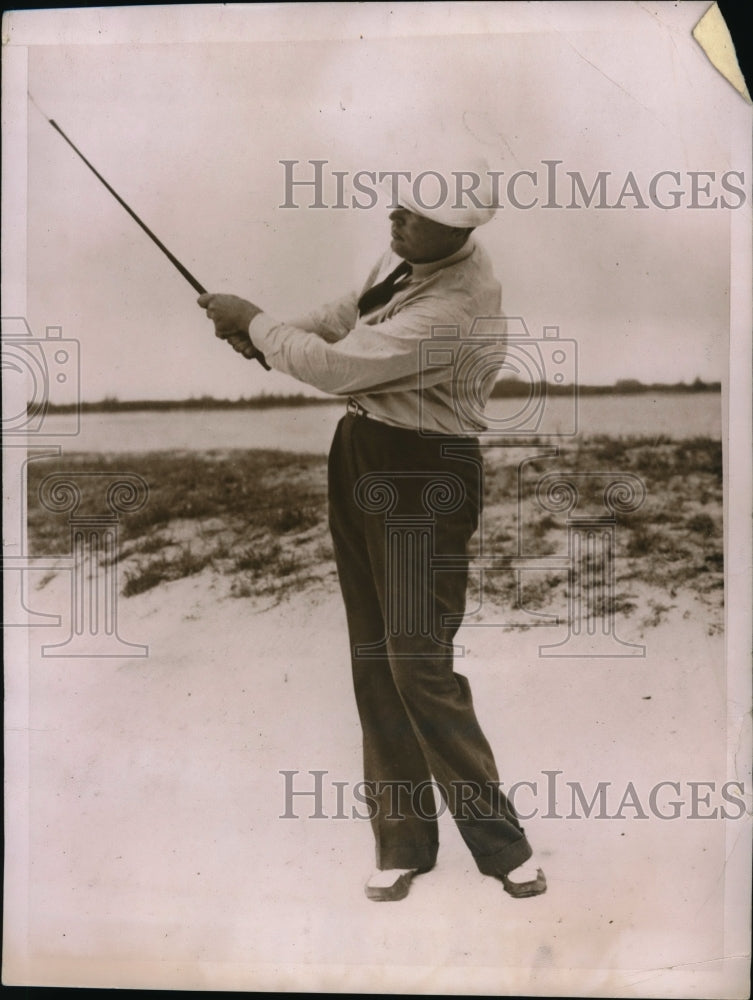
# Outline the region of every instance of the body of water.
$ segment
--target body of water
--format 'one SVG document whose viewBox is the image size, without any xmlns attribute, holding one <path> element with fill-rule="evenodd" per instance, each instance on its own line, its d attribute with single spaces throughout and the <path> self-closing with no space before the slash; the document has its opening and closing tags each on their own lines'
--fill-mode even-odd
<svg viewBox="0 0 753 1000">
<path fill-rule="evenodd" d="M 262 409 L 172 410 L 82 414 L 79 434 L 71 435 L 71 416 L 54 414 L 46 419 L 43 433 L 37 441 L 62 445 L 64 451 L 119 452 L 263 448 L 326 454 L 336 425 L 344 411 L 344 401 L 333 404 Z M 563 397 L 549 398 L 544 412 L 519 400 L 492 400 L 485 414 L 495 434 L 519 426 L 521 436 L 535 433 L 552 434 L 552 443 L 572 441 L 574 430 L 581 435 L 694 437 L 699 436 L 721 437 L 721 395 L 712 391 L 688 394 L 670 393 L 584 396 L 575 403 Z"/>
</svg>

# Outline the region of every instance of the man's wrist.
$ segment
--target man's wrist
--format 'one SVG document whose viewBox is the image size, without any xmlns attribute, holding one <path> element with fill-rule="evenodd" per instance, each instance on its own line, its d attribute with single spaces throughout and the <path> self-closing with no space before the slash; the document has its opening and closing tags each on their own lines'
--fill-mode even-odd
<svg viewBox="0 0 753 1000">
<path fill-rule="evenodd" d="M 246 325 L 248 328 L 255 318 L 262 312 L 261 308 L 252 303 L 249 302 L 246 309 Z"/>
</svg>

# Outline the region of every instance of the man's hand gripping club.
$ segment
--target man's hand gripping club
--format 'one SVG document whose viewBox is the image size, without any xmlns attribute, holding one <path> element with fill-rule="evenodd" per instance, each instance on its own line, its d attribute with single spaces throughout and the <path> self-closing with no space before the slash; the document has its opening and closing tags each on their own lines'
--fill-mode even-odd
<svg viewBox="0 0 753 1000">
<path fill-rule="evenodd" d="M 269 367 L 262 354 L 254 346 L 247 331 L 251 321 L 262 310 L 251 302 L 234 295 L 210 293 L 204 293 L 197 298 L 198 305 L 206 310 L 207 317 L 214 322 L 216 336 L 226 341 L 236 351 L 248 359 L 256 359 L 269 371 Z"/>
</svg>

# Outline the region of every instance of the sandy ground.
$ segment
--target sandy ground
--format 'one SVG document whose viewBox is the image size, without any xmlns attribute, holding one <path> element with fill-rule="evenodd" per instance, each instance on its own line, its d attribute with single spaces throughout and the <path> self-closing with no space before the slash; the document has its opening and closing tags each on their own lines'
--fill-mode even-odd
<svg viewBox="0 0 753 1000">
<path fill-rule="evenodd" d="M 729 910 L 725 919 L 725 859 L 746 822 L 722 822 L 720 786 L 729 779 L 724 641 L 697 597 L 680 600 L 657 627 L 645 629 L 640 613 L 616 622 L 621 639 L 646 644 L 645 658 L 550 659 L 539 656 L 539 644 L 564 636 L 564 630 L 503 630 L 488 619 L 463 626 L 458 639 L 467 647 L 458 667 L 472 682 L 478 714 L 495 750 L 504 782 L 531 781 L 517 800 L 528 834 L 546 870 L 550 890 L 537 899 L 515 900 L 476 869 L 449 817 L 440 818 L 441 849 L 437 869 L 416 880 L 406 901 L 372 904 L 362 892 L 374 863 L 370 824 L 359 818 L 339 818 L 334 781 L 345 782 L 341 813 L 358 806 L 349 789 L 360 779 L 360 737 L 350 684 L 343 614 L 338 593 L 325 584 L 272 604 L 228 597 L 227 582 L 204 573 L 119 602 L 121 638 L 149 646 L 144 658 L 41 658 L 40 644 L 59 641 L 66 627 L 30 630 L 27 732 L 10 733 L 10 756 L 28 764 L 28 784 L 14 790 L 20 830 L 27 789 L 28 839 L 11 838 L 21 863 L 9 884 L 14 926 L 6 943 L 5 982 L 205 988 L 629 996 L 744 996 L 744 967 L 720 960 L 730 953 Z M 613 818 L 631 781 L 647 817 L 628 804 L 617 819 L 573 814 L 571 782 L 580 782 L 589 800 L 600 781 L 608 782 L 606 811 Z M 326 818 L 311 818 L 312 797 L 295 799 L 297 819 L 285 818 L 284 771 L 298 771 L 295 788 L 312 789 L 312 770 L 324 771 L 322 802 Z M 33 594 L 37 610 L 59 611 L 69 580 L 64 572 Z M 662 780 L 680 782 L 680 794 L 664 788 L 657 808 L 681 801 L 681 817 L 661 820 L 648 806 L 650 789 Z M 716 783 L 695 812 L 717 818 L 691 819 L 691 780 Z M 556 771 L 556 805 L 547 797 Z"/>
</svg>

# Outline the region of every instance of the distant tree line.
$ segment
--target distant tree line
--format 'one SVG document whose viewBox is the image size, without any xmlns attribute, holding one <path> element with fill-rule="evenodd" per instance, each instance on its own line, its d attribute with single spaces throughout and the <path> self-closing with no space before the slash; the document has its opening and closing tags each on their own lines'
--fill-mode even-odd
<svg viewBox="0 0 753 1000">
<path fill-rule="evenodd" d="M 721 392 L 721 382 L 704 382 L 698 377 L 691 383 L 679 382 L 670 384 L 664 383 L 644 383 L 636 379 L 619 379 L 612 385 L 578 385 L 574 387 L 572 382 L 558 384 L 546 381 L 532 383 L 513 377 L 506 377 L 497 381 L 491 393 L 492 398 L 526 397 L 532 394 L 558 396 L 572 396 L 575 390 L 580 395 L 620 395 L 641 394 L 654 392 L 675 393 Z"/>
<path fill-rule="evenodd" d="M 64 404 L 47 404 L 47 413 L 88 412 L 161 411 L 179 410 L 262 409 L 330 404 L 339 397 L 327 396 L 313 396 L 302 393 L 290 394 L 265 394 L 231 400 L 206 395 L 180 400 L 121 400 L 111 395 L 99 401 Z M 705 382 L 697 378 L 691 383 L 644 383 L 635 379 L 621 379 L 610 385 L 577 385 L 577 393 L 582 396 L 589 395 L 636 394 L 655 392 L 679 393 L 720 392 L 721 382 Z M 532 384 L 520 379 L 507 377 L 497 381 L 491 394 L 492 398 L 526 397 L 532 394 L 558 396 L 572 396 L 574 388 L 572 383 L 557 384 L 546 381 Z M 39 409 L 39 402 L 27 404 L 28 413 Z"/>
<path fill-rule="evenodd" d="M 317 397 L 299 393 L 294 394 L 269 394 L 232 400 L 209 396 L 193 397 L 181 400 L 120 400 L 116 397 L 108 396 L 99 401 L 68 404 L 48 404 L 47 413 L 66 413 L 78 410 L 83 413 L 92 412 L 155 411 L 186 410 L 245 409 L 266 409 L 276 407 L 291 407 L 327 404 L 331 405 L 333 397 Z M 34 404 L 28 404 L 29 410 Z"/>
</svg>

